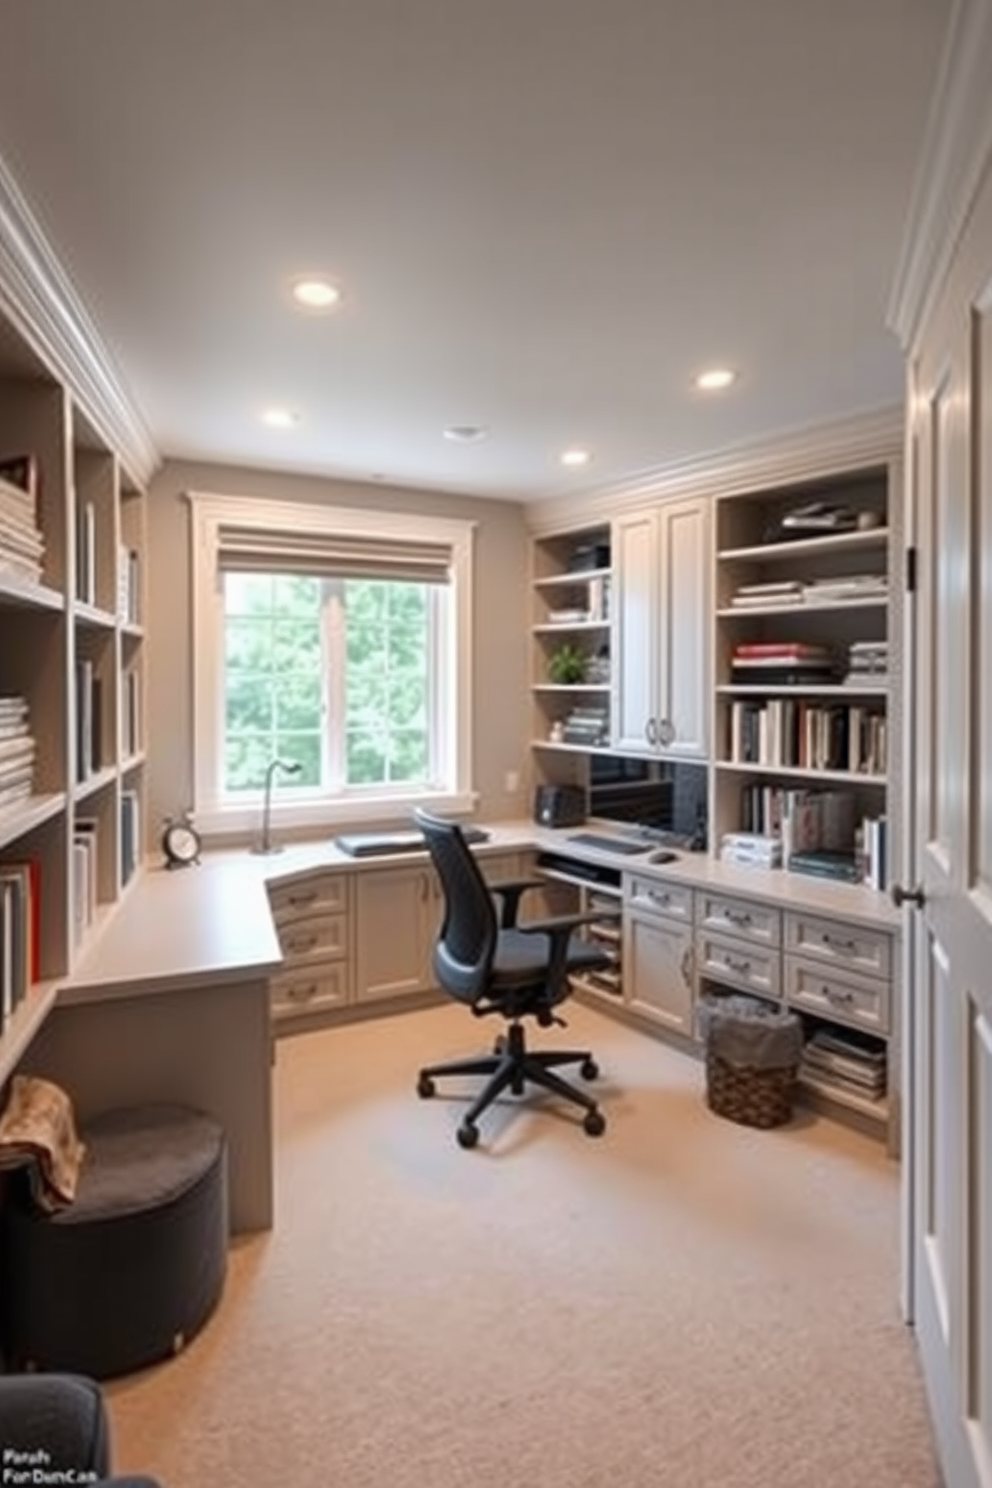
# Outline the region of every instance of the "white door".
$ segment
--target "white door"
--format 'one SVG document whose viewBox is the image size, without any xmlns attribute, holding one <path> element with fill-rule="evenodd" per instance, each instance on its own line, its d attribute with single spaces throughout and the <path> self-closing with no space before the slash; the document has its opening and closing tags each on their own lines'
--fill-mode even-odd
<svg viewBox="0 0 992 1488">
<path fill-rule="evenodd" d="M 612 731 L 614 747 L 645 753 L 657 744 L 658 648 L 658 520 L 653 510 L 622 517 L 614 522 L 611 537 L 614 597 Z"/>
<path fill-rule="evenodd" d="M 660 553 L 662 566 L 658 639 L 660 651 L 660 713 L 657 740 L 666 753 L 694 759 L 708 758 L 709 676 L 708 657 L 710 547 L 709 540 L 710 501 L 706 499 L 662 505 L 659 514 L 661 532 Z"/>
<path fill-rule="evenodd" d="M 906 910 L 907 949 L 912 958 L 913 1100 L 910 1173 L 912 1294 L 920 1351 L 947 1488 L 992 1488 L 992 184 L 986 189 L 917 345 L 911 370 L 910 408 L 918 553 L 917 769 L 907 788 L 915 866 L 916 905 Z"/>
</svg>

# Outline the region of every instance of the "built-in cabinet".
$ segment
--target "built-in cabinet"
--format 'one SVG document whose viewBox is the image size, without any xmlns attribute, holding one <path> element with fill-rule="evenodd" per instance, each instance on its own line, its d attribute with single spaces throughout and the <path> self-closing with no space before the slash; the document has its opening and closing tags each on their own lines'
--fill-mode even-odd
<svg viewBox="0 0 992 1488">
<path fill-rule="evenodd" d="M 709 740 L 710 510 L 709 500 L 672 501 L 618 517 L 611 526 L 614 578 L 614 653 L 611 738 L 613 747 L 643 754 L 648 751 L 673 757 L 706 760 Z"/>
<path fill-rule="evenodd" d="M 2 1040 L 8 1051 L 21 1046 L 48 1003 L 43 990 L 68 974 L 110 910 L 117 904 L 140 860 L 145 797 L 144 661 L 143 597 L 146 537 L 145 494 L 76 399 L 11 325 L 0 322 L 0 926 L 3 1013 Z"/>
<path fill-rule="evenodd" d="M 268 893 L 285 965 L 271 981 L 271 1007 L 276 1023 L 286 1026 L 305 1016 L 340 1010 L 350 1005 L 380 1004 L 432 991 L 436 985 L 430 961 L 443 910 L 440 884 L 430 862 L 418 854 L 417 860 L 351 869 L 310 870 L 269 883 Z M 479 859 L 485 877 L 493 884 L 522 876 L 521 859 L 515 854 L 493 854 Z M 536 918 L 531 900 L 524 898 L 523 913 Z"/>
<path fill-rule="evenodd" d="M 605 496 L 588 504 L 594 517 L 610 510 L 599 539 L 610 560 L 609 725 L 590 749 L 549 738 L 539 709 L 535 714 L 534 773 L 537 782 L 588 785 L 591 758 L 606 751 L 648 760 L 699 761 L 705 769 L 709 857 L 742 872 L 749 886 L 742 897 L 660 882 L 656 875 L 623 874 L 622 978 L 615 988 L 582 987 L 605 1006 L 624 1009 L 675 1035 L 692 1038 L 696 998 L 739 991 L 791 1007 L 802 1020 L 811 1056 L 802 1076 L 809 1088 L 864 1115 L 894 1138 L 892 1091 L 898 1081 L 899 1011 L 892 992 L 898 930 L 884 897 L 901 852 L 896 812 L 901 767 L 903 594 L 900 435 L 880 426 L 818 442 L 814 438 L 730 464 L 716 462 L 709 492 L 701 470 L 659 486 L 653 499 Z M 547 592 L 576 544 L 585 550 L 596 528 L 589 518 L 545 529 L 544 512 L 534 508 L 535 594 Z M 780 909 L 781 887 L 797 879 L 808 884 L 812 915 Z M 580 882 L 575 901 L 585 907 L 589 892 Z"/>
</svg>

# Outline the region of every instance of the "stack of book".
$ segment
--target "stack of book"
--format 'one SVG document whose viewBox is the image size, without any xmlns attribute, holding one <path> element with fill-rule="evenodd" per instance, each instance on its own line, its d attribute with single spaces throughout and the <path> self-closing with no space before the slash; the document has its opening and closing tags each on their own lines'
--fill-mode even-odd
<svg viewBox="0 0 992 1488">
<path fill-rule="evenodd" d="M 845 1090 L 870 1100 L 880 1100 L 886 1093 L 887 1078 L 885 1049 L 867 1035 L 861 1035 L 857 1031 L 821 1028 L 814 1032 L 804 1045 L 800 1066 L 800 1076 L 812 1086 Z"/>
<path fill-rule="evenodd" d="M 29 729 L 27 701 L 21 696 L 0 696 L 0 811 L 30 796 L 33 790 L 35 743 Z"/>
<path fill-rule="evenodd" d="M 731 656 L 731 681 L 736 684 L 764 686 L 830 682 L 835 674 L 836 662 L 829 648 L 825 645 L 795 641 L 774 641 L 770 642 L 741 642 L 734 646 Z"/>
<path fill-rule="evenodd" d="M 864 816 L 856 834 L 855 851 L 860 871 L 860 881 L 877 890 L 884 891 L 888 888 L 888 881 L 890 852 L 888 840 L 888 820 L 886 816 Z"/>
<path fill-rule="evenodd" d="M 861 641 L 852 643 L 849 649 L 849 659 L 848 670 L 843 682 L 852 685 L 862 684 L 883 685 L 888 682 L 888 641 L 879 641 Z"/>
<path fill-rule="evenodd" d="M 572 708 L 564 720 L 562 727 L 562 742 L 596 748 L 609 740 L 609 710 L 605 705 L 589 704 Z"/>
<path fill-rule="evenodd" d="M 740 585 L 732 597 L 731 604 L 737 608 L 761 608 L 772 606 L 799 604 L 803 602 L 804 586 L 800 581 L 787 581 L 765 582 Z"/>
<path fill-rule="evenodd" d="M 724 834 L 720 841 L 720 861 L 746 866 L 755 866 L 765 868 L 779 868 L 782 863 L 782 841 L 779 835 L 743 831 Z"/>
<path fill-rule="evenodd" d="M 834 604 L 871 599 L 884 600 L 888 592 L 888 583 L 886 574 L 867 573 L 861 574 L 815 579 L 805 584 L 803 597 L 806 603 L 821 604 Z"/>
<path fill-rule="evenodd" d="M 37 467 L 33 457 L 21 456 L 0 460 L 0 571 L 33 583 L 41 581 L 44 542 L 37 520 Z"/>
</svg>

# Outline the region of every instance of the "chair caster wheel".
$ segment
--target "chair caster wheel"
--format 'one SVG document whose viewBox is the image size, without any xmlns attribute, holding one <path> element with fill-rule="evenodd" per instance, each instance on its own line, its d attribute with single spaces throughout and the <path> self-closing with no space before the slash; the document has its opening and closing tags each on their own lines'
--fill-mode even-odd
<svg viewBox="0 0 992 1488">
<path fill-rule="evenodd" d="M 584 1131 L 590 1136 L 595 1137 L 602 1135 L 605 1131 L 606 1125 L 605 1119 L 598 1110 L 592 1110 L 587 1113 L 583 1120 Z"/>
<path fill-rule="evenodd" d="M 418 1079 L 417 1086 L 417 1092 L 420 1097 L 424 1099 L 430 1098 L 434 1096 L 436 1089 L 434 1080 L 429 1076 L 425 1074 L 421 1074 Z"/>
<path fill-rule="evenodd" d="M 479 1134 L 478 1128 L 470 1123 L 464 1122 L 459 1127 L 456 1134 L 458 1143 L 463 1149 L 472 1149 L 477 1145 Z"/>
<path fill-rule="evenodd" d="M 580 1074 L 582 1078 L 588 1081 L 596 1079 L 600 1073 L 599 1068 L 595 1061 L 591 1058 L 584 1060 L 580 1067 Z"/>
</svg>

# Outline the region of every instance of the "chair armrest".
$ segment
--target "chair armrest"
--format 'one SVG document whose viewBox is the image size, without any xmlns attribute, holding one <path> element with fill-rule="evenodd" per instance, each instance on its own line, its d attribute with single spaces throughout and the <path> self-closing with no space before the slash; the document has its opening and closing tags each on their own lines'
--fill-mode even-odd
<svg viewBox="0 0 992 1488">
<path fill-rule="evenodd" d="M 520 901 L 524 892 L 531 888 L 542 888 L 546 886 L 545 879 L 528 878 L 524 879 L 504 880 L 486 884 L 490 894 L 499 896 L 502 902 L 499 928 L 504 929 L 516 928 Z"/>
<path fill-rule="evenodd" d="M 550 941 L 547 982 L 547 1002 L 549 1008 L 555 1005 L 564 994 L 562 988 L 568 974 L 568 948 L 575 930 L 584 925 L 596 923 L 601 924 L 606 920 L 621 920 L 621 910 L 615 911 L 593 912 L 551 917 L 541 920 L 529 921 L 515 927 L 518 932 L 528 934 L 546 934 Z"/>
<path fill-rule="evenodd" d="M 600 923 L 607 921 L 621 921 L 622 913 L 619 909 L 615 911 L 591 911 L 522 922 L 514 927 L 521 933 L 542 933 L 554 936 L 564 933 L 569 934 L 575 929 L 587 924 Z"/>
</svg>

